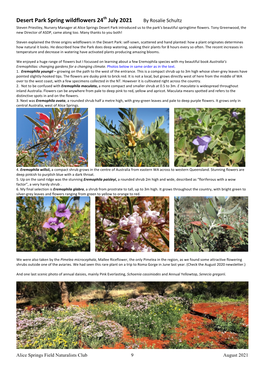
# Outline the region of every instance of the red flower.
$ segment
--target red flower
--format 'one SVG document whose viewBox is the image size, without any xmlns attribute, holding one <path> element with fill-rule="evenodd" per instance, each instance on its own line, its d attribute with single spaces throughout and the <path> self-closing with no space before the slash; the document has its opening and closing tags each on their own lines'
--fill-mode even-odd
<svg viewBox="0 0 264 373">
<path fill-rule="evenodd" d="M 47 153 L 44 153 L 44 157 L 47 158 L 48 154 L 47 156 Z"/>
<path fill-rule="evenodd" d="M 58 151 L 59 147 L 59 142 L 58 139 L 55 145 L 55 146 L 50 147 L 50 150 L 54 152 L 54 153 Z"/>
<path fill-rule="evenodd" d="M 83 158 L 85 157 L 79 156 L 80 160 L 81 160 L 85 161 L 87 159 Z"/>
<path fill-rule="evenodd" d="M 37 113 L 39 112 L 35 113 L 39 115 L 39 120 L 44 120 L 45 122 L 45 123 L 49 124 L 50 120 L 50 119 L 47 115 L 43 113 Z"/>
</svg>

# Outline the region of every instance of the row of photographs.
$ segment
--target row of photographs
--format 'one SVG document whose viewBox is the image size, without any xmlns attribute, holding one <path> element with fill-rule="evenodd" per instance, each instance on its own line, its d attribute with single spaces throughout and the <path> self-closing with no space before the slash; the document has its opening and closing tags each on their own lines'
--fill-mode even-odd
<svg viewBox="0 0 264 373">
<path fill-rule="evenodd" d="M 91 248 L 90 232 L 91 206 L 90 197 L 39 197 L 19 196 L 16 203 L 16 246 L 18 252 L 75 252 L 87 252 L 91 251 L 102 252 L 169 252 L 173 245 L 176 252 L 241 252 L 248 251 L 248 197 L 210 197 L 174 197 L 174 201 L 165 196 L 142 197 L 122 196 L 109 196 L 91 197 L 95 213 L 95 248 Z M 170 214 L 173 214 L 174 222 L 174 245 L 170 244 Z"/>
<path fill-rule="evenodd" d="M 213 349 L 232 350 L 232 354 L 224 353 L 224 357 L 237 357 L 238 353 L 234 350 L 239 349 L 239 357 L 247 357 L 248 341 L 248 282 L 116 282 L 17 282 L 16 299 L 16 343 L 17 349 L 47 349 L 56 350 L 56 356 L 66 356 L 59 350 L 64 349 L 72 349 L 70 357 L 89 356 L 84 352 L 78 353 L 77 349 Z M 44 352 L 38 351 L 37 357 L 54 357 L 54 352 Z M 17 356 L 21 355 L 17 350 Z"/>
<path fill-rule="evenodd" d="M 95 118 L 89 116 L 89 123 L 95 130 L 94 136 L 95 142 L 95 165 L 89 165 L 91 167 L 170 167 L 169 152 L 170 134 L 174 137 L 174 167 L 245 167 L 245 108 L 175 108 L 173 123 L 170 123 L 170 108 L 97 108 Z M 74 108 L 17 108 L 17 135 L 16 166 L 21 167 L 88 167 L 88 162 L 88 109 Z"/>
</svg>

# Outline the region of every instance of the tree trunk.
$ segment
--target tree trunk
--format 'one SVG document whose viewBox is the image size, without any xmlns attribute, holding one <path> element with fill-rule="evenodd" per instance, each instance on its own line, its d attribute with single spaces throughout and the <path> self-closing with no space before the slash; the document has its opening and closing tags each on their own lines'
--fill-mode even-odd
<svg viewBox="0 0 264 373">
<path fill-rule="evenodd" d="M 63 304 L 67 304 L 69 301 L 69 296 L 67 286 L 65 282 L 59 282 L 59 286 L 61 291 L 61 300 Z"/>
</svg>

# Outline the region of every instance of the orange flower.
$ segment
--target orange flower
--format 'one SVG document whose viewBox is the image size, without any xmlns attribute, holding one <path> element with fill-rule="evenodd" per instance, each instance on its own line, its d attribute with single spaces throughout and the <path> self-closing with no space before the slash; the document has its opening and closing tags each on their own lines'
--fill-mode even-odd
<svg viewBox="0 0 264 373">
<path fill-rule="evenodd" d="M 71 113 L 73 114 L 69 114 L 65 119 L 78 119 L 82 116 L 81 115 L 80 113 Z"/>
</svg>

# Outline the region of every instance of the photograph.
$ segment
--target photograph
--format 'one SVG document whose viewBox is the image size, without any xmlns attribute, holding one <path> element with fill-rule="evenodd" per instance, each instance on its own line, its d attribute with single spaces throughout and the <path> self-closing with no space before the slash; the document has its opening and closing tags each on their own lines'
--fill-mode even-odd
<svg viewBox="0 0 264 373">
<path fill-rule="evenodd" d="M 193 108 L 189 109 L 185 108 L 174 108 L 174 166 L 179 167 L 245 167 L 245 108 Z"/>
<path fill-rule="evenodd" d="M 97 252 L 169 252 L 169 197 L 126 197 L 103 196 L 95 198 L 95 209 L 96 213 L 95 220 L 96 229 L 95 236 L 96 237 L 95 246 Z"/>
<path fill-rule="evenodd" d="M 180 252 L 184 251 L 189 252 L 241 252 L 248 251 L 248 197 L 228 197 L 224 196 L 220 197 L 181 197 L 174 198 L 174 250 Z"/>
<path fill-rule="evenodd" d="M 16 341 L 17 349 L 171 349 L 248 349 L 248 282 L 17 282 L 16 299 Z"/>
<path fill-rule="evenodd" d="M 96 167 L 169 167 L 169 109 L 163 108 L 122 108 L 118 109 L 112 108 L 96 108 L 96 124 L 95 135 L 96 155 Z"/>
<path fill-rule="evenodd" d="M 76 196 L 72 197 L 25 197 L 21 196 L 16 198 L 16 247 L 18 252 L 33 252 L 70 251 L 90 251 L 90 197 L 80 197 Z"/>
<path fill-rule="evenodd" d="M 65 108 L 17 108 L 17 136 L 16 167 L 88 167 L 88 109 L 73 108 L 75 109 Z"/>
</svg>

